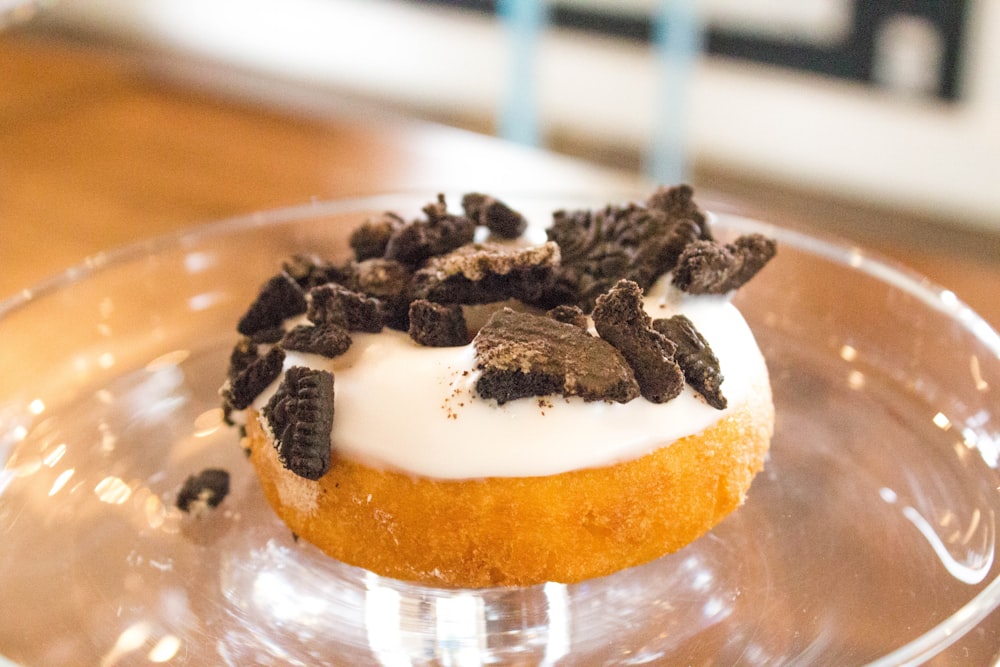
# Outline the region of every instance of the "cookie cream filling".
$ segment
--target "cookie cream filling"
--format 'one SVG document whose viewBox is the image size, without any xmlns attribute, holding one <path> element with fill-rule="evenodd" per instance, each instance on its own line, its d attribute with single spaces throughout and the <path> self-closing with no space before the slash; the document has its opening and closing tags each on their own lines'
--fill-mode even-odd
<svg viewBox="0 0 1000 667">
<path fill-rule="evenodd" d="M 638 458 L 683 437 L 696 434 L 740 408 L 754 392 L 768 390 L 767 368 L 748 325 L 727 296 L 690 296 L 672 287 L 665 275 L 646 293 L 644 308 L 653 319 L 686 314 L 709 343 L 719 362 L 724 379 L 722 390 L 730 407 L 720 411 L 710 406 L 688 386 L 676 399 L 658 405 L 640 397 L 624 404 L 553 395 L 512 400 L 502 405 L 477 397 L 474 346 L 435 348 L 418 345 L 404 332 L 387 329 L 378 334 L 352 333 L 353 343 L 347 352 L 333 359 L 289 351 L 284 362 L 285 369 L 296 365 L 331 371 L 335 377 L 335 416 L 331 438 L 335 453 L 370 466 L 398 470 L 418 476 L 442 479 L 540 476 L 609 465 Z M 255 399 L 252 407 L 259 411 L 278 388 L 281 377 Z"/>
</svg>

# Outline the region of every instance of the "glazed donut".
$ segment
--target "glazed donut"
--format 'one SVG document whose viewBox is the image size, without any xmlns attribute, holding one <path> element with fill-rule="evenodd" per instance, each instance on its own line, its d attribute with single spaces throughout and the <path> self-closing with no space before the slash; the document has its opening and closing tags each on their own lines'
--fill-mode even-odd
<svg viewBox="0 0 1000 667">
<path fill-rule="evenodd" d="M 676 551 L 710 530 L 743 502 L 753 479 L 765 463 L 775 415 L 766 365 L 749 328 L 729 297 L 775 255 L 773 242 L 758 236 L 740 237 L 728 245 L 715 240 L 688 187 L 661 188 L 644 204 L 556 214 L 545 244 L 517 242 L 526 224 L 521 215 L 489 196 L 466 195 L 462 215 L 449 214 L 443 197 L 423 210 L 427 219 L 406 222 L 394 213 L 370 220 L 350 237 L 356 258 L 338 265 L 311 257 L 292 258 L 263 288 L 238 325 L 240 334 L 221 393 L 227 418 L 245 427 L 244 443 L 266 499 L 294 534 L 337 559 L 387 577 L 449 587 L 524 586 L 548 581 L 573 582 L 604 576 Z M 474 236 L 483 227 L 492 237 L 486 244 Z"/>
</svg>

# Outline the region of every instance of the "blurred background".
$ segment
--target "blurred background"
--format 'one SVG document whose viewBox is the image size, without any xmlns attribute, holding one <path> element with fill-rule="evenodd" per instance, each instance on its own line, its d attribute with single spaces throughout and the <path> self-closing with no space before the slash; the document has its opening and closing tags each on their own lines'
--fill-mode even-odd
<svg viewBox="0 0 1000 667">
<path fill-rule="evenodd" d="M 552 156 L 568 157 L 633 184 L 686 180 L 752 212 L 828 230 L 895 255 L 919 270 L 935 273 L 921 253 L 940 246 L 969 264 L 971 273 L 955 278 L 960 289 L 992 280 L 1000 252 L 1000 3 L 993 0 L 488 0 L 90 0 L 24 3 L 0 2 L 5 24 L 0 43 L 15 49 L 0 64 L 0 110 L 7 151 L 0 163 L 17 171 L 27 119 L 38 113 L 8 82 L 47 81 L 48 96 L 34 101 L 53 112 L 59 64 L 87 52 L 101 54 L 94 67 L 125 67 L 125 81 L 204 103 L 242 105 L 281 123 L 325 123 L 338 118 L 377 125 L 390 116 L 485 135 Z M 330 182 L 184 211 L 191 219 L 238 213 L 309 197 L 341 196 L 384 187 L 426 185 L 418 179 L 356 182 L 347 177 L 337 185 Z M 60 90 L 67 113 L 102 90 L 85 76 Z M 260 136 L 261 153 L 233 155 L 232 160 L 261 159 L 266 146 L 286 164 L 304 159 L 279 139 Z M 86 124 L 65 140 L 79 141 L 95 155 L 103 151 L 85 140 L 92 127 Z M 515 181 L 516 168 L 494 173 L 498 190 Z M 255 141 L 245 130 L 219 126 L 218 133 L 235 132 L 239 142 Z M 164 115 L 156 141 L 179 129 Z M 343 150 L 365 153 L 368 139 L 361 135 Z M 136 169 L 146 137 L 128 149 L 140 152 L 121 171 Z M 287 178 L 287 165 L 273 175 L 261 168 L 259 180 Z M 448 149 L 423 146 L 429 160 Z M 194 114 L 181 122 L 209 126 Z M 0 217 L 5 234 L 13 221 Z M 58 154 L 66 142 L 47 146 Z"/>
<path fill-rule="evenodd" d="M 486 132 L 498 132 L 598 161 L 640 170 L 655 145 L 658 119 L 683 120 L 686 150 L 693 165 L 985 226 L 1000 225 L 1000 5 L 989 0 L 702 0 L 553 0 L 549 3 L 475 0 L 140 0 L 85 0 L 54 5 L 45 17 L 63 27 L 139 46 L 171 49 L 243 70 L 382 103 L 420 116 Z M 662 65 L 660 23 L 674 19 L 678 36 L 699 51 L 684 80 L 672 83 Z M 523 63 L 512 63 L 506 26 L 522 30 Z"/>
</svg>

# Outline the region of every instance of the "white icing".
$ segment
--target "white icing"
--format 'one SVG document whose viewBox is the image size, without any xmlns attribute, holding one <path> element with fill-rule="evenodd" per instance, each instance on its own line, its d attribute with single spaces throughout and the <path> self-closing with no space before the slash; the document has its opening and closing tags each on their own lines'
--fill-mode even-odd
<svg viewBox="0 0 1000 667">
<path fill-rule="evenodd" d="M 679 438 L 702 431 L 743 404 L 753 391 L 767 384 L 767 370 L 747 323 L 725 296 L 686 296 L 670 286 L 666 275 L 647 294 L 644 306 L 653 319 L 684 312 L 708 341 L 719 360 L 724 379 L 722 389 L 730 407 L 721 411 L 709 406 L 688 386 L 678 398 L 658 405 L 640 397 L 624 404 L 552 396 L 523 398 L 500 405 L 475 396 L 475 354 L 472 345 L 447 348 L 421 347 L 402 332 L 386 329 L 380 334 L 352 333 L 353 343 L 346 353 L 332 360 L 315 355 L 288 352 L 284 366 L 301 365 L 329 370 L 335 374 L 335 409 L 332 446 L 345 456 L 373 466 L 396 469 L 418 476 L 448 479 L 550 475 L 583 468 L 603 466 L 643 456 Z M 277 388 L 277 381 L 254 401 L 259 411 Z"/>
</svg>

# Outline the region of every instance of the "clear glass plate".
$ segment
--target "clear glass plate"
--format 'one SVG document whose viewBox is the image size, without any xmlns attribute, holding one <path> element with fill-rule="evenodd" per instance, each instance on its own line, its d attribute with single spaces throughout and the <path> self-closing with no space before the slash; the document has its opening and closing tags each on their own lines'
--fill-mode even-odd
<svg viewBox="0 0 1000 667">
<path fill-rule="evenodd" d="M 414 215 L 430 197 L 387 197 L 315 204 L 236 219 L 99 257 L 0 305 L 0 655 L 22 664 L 390 664 L 919 664 L 986 664 L 1000 652 L 997 543 L 1000 436 L 1000 338 L 947 291 L 850 247 L 726 214 L 716 216 L 720 235 L 758 230 L 778 238 L 781 250 L 773 263 L 737 296 L 771 367 L 778 416 L 771 456 L 744 506 L 704 538 L 673 555 L 605 578 L 568 586 L 554 583 L 522 589 L 448 590 L 409 585 L 337 563 L 292 536 L 266 505 L 232 431 L 221 427 L 217 396 L 240 313 L 284 257 L 304 250 L 335 257 L 345 253 L 347 231 L 370 214 L 388 209 Z M 199 522 L 172 507 L 184 477 L 212 464 L 232 471 L 233 491 L 218 510 Z M 554 208 L 602 202 L 516 201 L 510 203 L 545 219 Z"/>
</svg>

